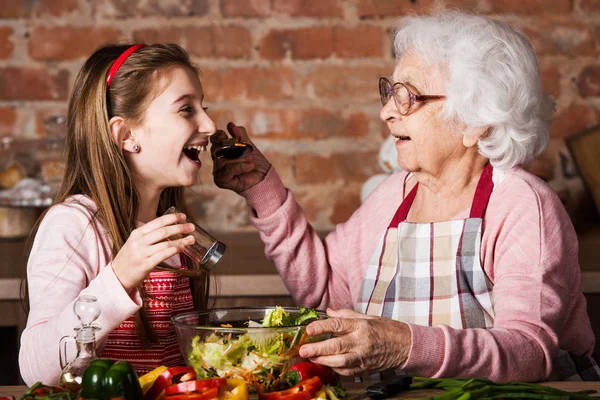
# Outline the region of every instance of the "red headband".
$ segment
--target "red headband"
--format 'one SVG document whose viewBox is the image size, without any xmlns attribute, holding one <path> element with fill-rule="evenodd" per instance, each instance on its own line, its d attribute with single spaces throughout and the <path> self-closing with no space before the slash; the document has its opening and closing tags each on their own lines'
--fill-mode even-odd
<svg viewBox="0 0 600 400">
<path fill-rule="evenodd" d="M 121 66 L 131 54 L 140 49 L 146 46 L 145 44 L 135 44 L 130 47 L 122 53 L 112 65 L 109 70 L 107 76 L 106 85 L 108 89 L 114 77 Z"/>
</svg>

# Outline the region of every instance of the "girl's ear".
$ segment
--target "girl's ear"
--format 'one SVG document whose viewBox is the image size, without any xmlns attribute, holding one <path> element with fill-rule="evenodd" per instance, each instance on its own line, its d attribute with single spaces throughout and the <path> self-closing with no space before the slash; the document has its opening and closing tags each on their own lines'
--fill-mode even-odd
<svg viewBox="0 0 600 400">
<path fill-rule="evenodd" d="M 116 116 L 111 118 L 109 122 L 109 126 L 112 140 L 116 145 L 120 147 L 125 151 L 134 153 L 139 151 L 139 148 L 136 150 L 137 143 L 134 137 L 132 132 L 129 130 L 123 131 L 126 129 L 125 124 L 125 120 L 121 117 Z"/>
</svg>

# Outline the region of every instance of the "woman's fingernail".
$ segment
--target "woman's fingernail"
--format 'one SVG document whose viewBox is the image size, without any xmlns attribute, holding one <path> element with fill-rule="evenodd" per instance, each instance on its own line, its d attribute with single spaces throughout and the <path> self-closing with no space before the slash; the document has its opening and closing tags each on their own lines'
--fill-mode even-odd
<svg viewBox="0 0 600 400">
<path fill-rule="evenodd" d="M 186 229 L 191 231 L 195 230 L 195 228 L 194 224 L 190 223 L 186 225 Z"/>
<path fill-rule="evenodd" d="M 306 329 L 306 333 L 309 335 L 313 335 L 314 333 L 314 328 L 313 328 L 310 326 L 309 325 Z"/>
<path fill-rule="evenodd" d="M 299 351 L 299 355 L 303 358 L 308 358 L 309 352 L 302 347 L 301 347 Z"/>
<path fill-rule="evenodd" d="M 182 213 L 180 215 L 179 213 L 179 218 L 180 220 L 184 220 L 186 219 L 186 215 Z"/>
</svg>

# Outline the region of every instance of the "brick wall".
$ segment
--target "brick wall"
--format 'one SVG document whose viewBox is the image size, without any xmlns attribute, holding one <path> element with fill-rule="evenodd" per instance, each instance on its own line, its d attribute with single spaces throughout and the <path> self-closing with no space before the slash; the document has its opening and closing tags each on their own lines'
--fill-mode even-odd
<svg viewBox="0 0 600 400">
<path fill-rule="evenodd" d="M 49 114 L 65 112 L 69 90 L 83 61 L 100 44 L 111 41 L 176 42 L 185 47 L 202 69 L 209 112 L 221 128 L 230 120 L 248 127 L 250 134 L 276 167 L 286 184 L 293 189 L 312 222 L 319 228 L 326 229 L 346 219 L 358 207 L 360 187 L 369 176 L 380 172 L 376 160 L 378 150 L 387 132 L 377 116 L 380 108 L 376 86 L 378 76 L 389 74 L 393 68 L 390 32 L 404 13 L 428 11 L 435 6 L 462 8 L 493 16 L 506 18 L 526 30 L 537 50 L 545 88 L 558 104 L 550 148 L 530 169 L 549 179 L 565 137 L 597 124 L 600 120 L 600 0 L 344 0 L 0 0 L 0 134 L 30 137 L 44 134 L 42 120 Z M 242 229 L 248 226 L 244 202 L 232 193 L 217 189 L 212 182 L 210 159 L 205 157 L 200 182 L 191 197 L 202 223 L 209 229 L 219 230 Z"/>
</svg>

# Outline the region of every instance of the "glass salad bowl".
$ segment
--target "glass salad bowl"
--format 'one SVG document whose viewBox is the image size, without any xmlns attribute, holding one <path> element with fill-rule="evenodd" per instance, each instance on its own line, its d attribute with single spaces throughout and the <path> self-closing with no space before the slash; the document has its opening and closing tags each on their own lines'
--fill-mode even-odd
<svg viewBox="0 0 600 400">
<path fill-rule="evenodd" d="M 187 364 L 195 369 L 199 379 L 210 377 L 231 377 L 242 378 L 252 387 L 256 389 L 261 385 L 267 390 L 275 388 L 282 384 L 289 367 L 302 359 L 297 355 L 301 344 L 323 340 L 330 335 L 308 336 L 305 331 L 308 324 L 314 320 L 327 318 L 326 312 L 296 307 L 273 307 L 224 308 L 182 313 L 172 318 L 176 335 L 180 349 Z"/>
</svg>

